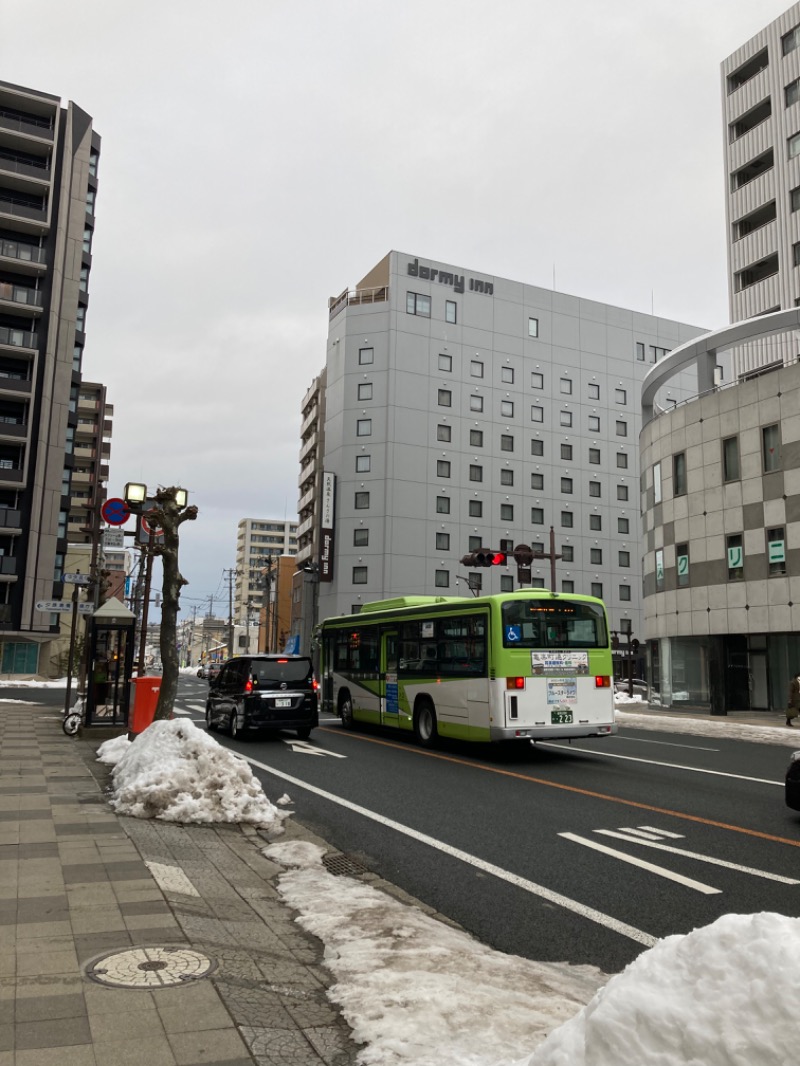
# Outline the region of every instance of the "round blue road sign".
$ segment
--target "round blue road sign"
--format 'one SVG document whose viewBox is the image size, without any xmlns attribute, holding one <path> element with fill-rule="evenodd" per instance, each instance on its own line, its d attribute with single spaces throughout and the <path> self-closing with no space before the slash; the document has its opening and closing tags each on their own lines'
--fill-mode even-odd
<svg viewBox="0 0 800 1066">
<path fill-rule="evenodd" d="M 110 498 L 104 502 L 101 508 L 101 517 L 110 525 L 121 525 L 125 523 L 130 516 L 130 510 L 128 505 L 124 499 L 118 498 Z"/>
</svg>

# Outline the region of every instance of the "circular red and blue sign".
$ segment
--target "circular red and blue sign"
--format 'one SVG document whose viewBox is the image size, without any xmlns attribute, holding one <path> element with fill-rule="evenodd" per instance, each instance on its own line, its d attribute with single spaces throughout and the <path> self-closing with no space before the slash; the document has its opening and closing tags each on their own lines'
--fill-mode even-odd
<svg viewBox="0 0 800 1066">
<path fill-rule="evenodd" d="M 122 525 L 127 521 L 131 513 L 128 505 L 124 499 L 118 498 L 110 498 L 104 502 L 101 508 L 101 515 L 105 522 L 110 525 Z"/>
</svg>

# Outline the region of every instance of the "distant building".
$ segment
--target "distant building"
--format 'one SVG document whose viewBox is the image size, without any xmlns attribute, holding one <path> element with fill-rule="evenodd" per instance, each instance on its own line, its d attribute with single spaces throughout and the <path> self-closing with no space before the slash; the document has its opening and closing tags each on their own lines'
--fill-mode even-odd
<svg viewBox="0 0 800 1066">
<path fill-rule="evenodd" d="M 264 570 L 269 560 L 284 555 L 296 555 L 298 524 L 296 520 L 278 519 L 257 519 L 247 518 L 239 521 L 237 533 L 235 585 L 233 609 L 234 619 L 242 625 L 246 625 L 248 616 L 258 612 L 263 599 L 264 583 Z"/>
</svg>

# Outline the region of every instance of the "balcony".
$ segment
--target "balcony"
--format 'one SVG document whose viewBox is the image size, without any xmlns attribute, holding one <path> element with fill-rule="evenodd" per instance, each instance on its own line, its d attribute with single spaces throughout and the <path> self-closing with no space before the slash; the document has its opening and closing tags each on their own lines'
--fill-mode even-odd
<svg viewBox="0 0 800 1066">
<path fill-rule="evenodd" d="M 0 326 L 0 346 L 7 346 L 26 349 L 34 351 L 38 348 L 38 335 L 36 332 L 23 330 L 16 328 Z"/>
<path fill-rule="evenodd" d="M 13 310 L 18 311 L 23 308 L 32 310 L 37 316 L 41 311 L 43 300 L 41 291 L 28 287 L 0 281 L 0 304 L 7 303 L 13 305 Z"/>
<path fill-rule="evenodd" d="M 43 274 L 46 267 L 46 254 L 44 249 L 28 243 L 12 240 L 0 239 L 0 259 L 14 260 L 13 266 L 17 272 Z"/>
<path fill-rule="evenodd" d="M 21 530 L 21 514 L 20 510 L 0 506 L 0 528 L 7 529 Z"/>
<path fill-rule="evenodd" d="M 389 286 L 384 286 L 352 290 L 346 290 L 337 297 L 329 298 L 329 319 L 333 318 L 345 307 L 353 305 L 370 304 L 389 301 Z"/>
<path fill-rule="evenodd" d="M 0 214 L 12 215 L 16 218 L 26 219 L 46 225 L 48 215 L 47 208 L 43 202 L 41 206 L 31 204 L 28 200 L 21 197 L 16 197 L 7 190 L 3 190 L 0 194 Z"/>
<path fill-rule="evenodd" d="M 14 132 L 18 132 L 50 142 L 54 140 L 54 121 L 52 117 L 42 116 L 20 112 L 12 108 L 0 107 L 0 128 Z"/>
<path fill-rule="evenodd" d="M 0 416 L 0 439 L 23 439 L 27 438 L 28 430 L 28 424 L 21 420 Z"/>
<path fill-rule="evenodd" d="M 302 465 L 308 456 L 316 449 L 319 439 L 318 433 L 314 432 L 302 443 L 299 458 L 301 465 Z"/>
<path fill-rule="evenodd" d="M 17 153 L 0 147 L 0 171 L 25 177 L 31 177 L 47 184 L 51 182 L 51 172 L 48 159 L 44 158 L 38 160 L 25 152 L 26 158 L 20 158 Z"/>
<path fill-rule="evenodd" d="M 0 484 L 21 484 L 23 481 L 23 469 L 20 467 L 4 467 L 0 460 Z"/>
<path fill-rule="evenodd" d="M 0 578 L 16 577 L 18 570 L 18 561 L 15 556 L 5 555 L 0 555 Z"/>
</svg>

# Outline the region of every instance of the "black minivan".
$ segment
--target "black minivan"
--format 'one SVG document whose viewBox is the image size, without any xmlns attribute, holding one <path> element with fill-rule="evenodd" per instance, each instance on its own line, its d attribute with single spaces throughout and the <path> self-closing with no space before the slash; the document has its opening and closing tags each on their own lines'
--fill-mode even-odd
<svg viewBox="0 0 800 1066">
<path fill-rule="evenodd" d="M 312 728 L 318 725 L 318 684 L 314 677 L 311 659 L 307 656 L 258 654 L 233 657 L 225 663 L 216 678 L 211 680 L 206 705 L 206 724 L 210 732 L 222 727 L 234 738 L 262 731 L 287 729 L 295 731 L 301 739 L 308 739 Z"/>
</svg>

